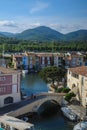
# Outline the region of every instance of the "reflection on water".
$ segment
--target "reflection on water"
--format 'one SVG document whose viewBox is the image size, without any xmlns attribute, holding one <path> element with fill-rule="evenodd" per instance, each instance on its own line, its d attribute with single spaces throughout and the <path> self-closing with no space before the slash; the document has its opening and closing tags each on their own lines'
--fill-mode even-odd
<svg viewBox="0 0 87 130">
<path fill-rule="evenodd" d="M 31 95 L 32 93 L 35 94 L 43 92 L 48 92 L 48 89 L 50 88 L 48 88 L 46 83 L 37 75 L 39 74 L 28 74 L 30 75 L 26 75 L 25 77 L 22 77 L 21 86 L 22 91 L 24 91 L 27 95 Z"/>
<path fill-rule="evenodd" d="M 32 118 L 32 120 L 30 117 L 29 122 L 30 122 L 34 124 L 36 129 L 37 130 L 73 130 L 74 123 L 73 123 L 69 121 L 65 118 L 63 117 L 60 111 L 58 113 L 49 117 L 43 118 L 45 117 L 37 116 Z"/>
</svg>

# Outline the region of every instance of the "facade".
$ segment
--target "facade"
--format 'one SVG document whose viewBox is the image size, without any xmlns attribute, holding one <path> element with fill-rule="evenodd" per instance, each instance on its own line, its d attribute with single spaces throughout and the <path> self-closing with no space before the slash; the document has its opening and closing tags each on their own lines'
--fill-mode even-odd
<svg viewBox="0 0 87 130">
<path fill-rule="evenodd" d="M 15 69 L 23 67 L 22 66 L 22 54 L 13 54 L 12 57 L 12 62 L 14 66 Z"/>
<path fill-rule="evenodd" d="M 53 53 L 54 61 L 54 66 L 60 67 L 61 65 L 62 67 L 63 56 L 60 54 L 56 54 L 58 53 L 54 54 Z"/>
<path fill-rule="evenodd" d="M 22 57 L 22 61 L 23 69 L 28 70 L 28 55 L 23 55 Z"/>
<path fill-rule="evenodd" d="M 67 74 L 67 85 L 76 95 L 77 100 L 81 100 L 82 105 L 85 106 L 86 105 L 87 91 L 87 67 L 85 66 L 80 66 L 82 67 L 69 68 Z"/>
<path fill-rule="evenodd" d="M 20 72 L 12 70 L 13 69 L 8 69 L 4 67 L 0 67 L 0 107 L 2 107 L 8 105 L 12 103 L 19 102 L 20 100 Z"/>
<path fill-rule="evenodd" d="M 26 53 L 18 54 L 13 55 L 12 59 L 14 66 L 14 68 L 23 68 L 25 70 L 39 70 L 45 67 L 55 65 L 53 66 L 62 67 L 68 68 L 75 67 L 82 66 L 87 64 L 84 60 L 84 55 L 80 53 L 64 53 L 66 54 L 60 53 L 46 53 L 48 52 L 44 53 L 45 52 L 41 53 L 29 52 L 24 52 Z"/>
<path fill-rule="evenodd" d="M 52 64 L 52 57 L 53 57 L 52 53 L 39 53 L 37 54 L 39 58 L 40 67 L 41 69 L 45 67 L 53 65 Z"/>
<path fill-rule="evenodd" d="M 84 64 L 84 56 L 81 54 L 76 53 L 72 53 L 70 54 L 65 56 L 65 65 L 69 67 L 74 67 L 83 66 Z"/>
<path fill-rule="evenodd" d="M 36 57 L 35 53 L 28 53 L 28 65 L 30 70 L 34 69 L 36 64 Z"/>
</svg>

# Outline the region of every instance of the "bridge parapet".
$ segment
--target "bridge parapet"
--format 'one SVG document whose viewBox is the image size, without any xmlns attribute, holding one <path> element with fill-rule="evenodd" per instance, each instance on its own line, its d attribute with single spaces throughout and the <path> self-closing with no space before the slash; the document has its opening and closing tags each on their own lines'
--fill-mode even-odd
<svg viewBox="0 0 87 130">
<path fill-rule="evenodd" d="M 28 104 L 24 106 L 23 107 L 9 113 L 7 114 L 14 117 L 19 117 L 17 116 L 23 115 L 30 112 L 37 112 L 40 106 L 45 102 L 49 100 L 56 100 L 54 101 L 58 102 L 58 103 L 60 106 L 63 99 L 64 94 L 65 95 L 64 93 L 60 94 L 62 93 L 57 94 L 59 93 L 43 93 L 42 95 L 41 93 L 41 97 L 43 94 L 43 98 L 40 98 L 40 95 L 39 98 L 35 98 L 37 99 L 31 100 L 33 101 Z"/>
</svg>

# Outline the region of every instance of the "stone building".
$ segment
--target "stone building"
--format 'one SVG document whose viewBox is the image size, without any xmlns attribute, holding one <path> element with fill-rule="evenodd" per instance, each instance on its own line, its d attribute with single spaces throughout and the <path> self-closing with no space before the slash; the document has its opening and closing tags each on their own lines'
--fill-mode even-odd
<svg viewBox="0 0 87 130">
<path fill-rule="evenodd" d="M 77 100 L 81 100 L 82 105 L 85 106 L 86 105 L 87 91 L 87 66 L 80 66 L 82 67 L 68 68 L 67 77 L 67 85 L 76 95 Z"/>
<path fill-rule="evenodd" d="M 0 67 L 0 107 L 2 107 L 8 105 L 12 103 L 19 102 L 21 100 L 20 95 L 20 73 L 21 72 L 17 71 L 3 67 Z"/>
</svg>

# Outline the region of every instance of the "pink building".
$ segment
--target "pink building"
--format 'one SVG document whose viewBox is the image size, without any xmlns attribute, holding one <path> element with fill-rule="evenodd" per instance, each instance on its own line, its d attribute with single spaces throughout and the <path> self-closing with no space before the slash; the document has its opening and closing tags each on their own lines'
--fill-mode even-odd
<svg viewBox="0 0 87 130">
<path fill-rule="evenodd" d="M 12 103 L 19 102 L 20 100 L 20 73 L 21 72 L 10 69 L 2 67 L 0 67 L 0 107 L 2 107 Z"/>
</svg>

